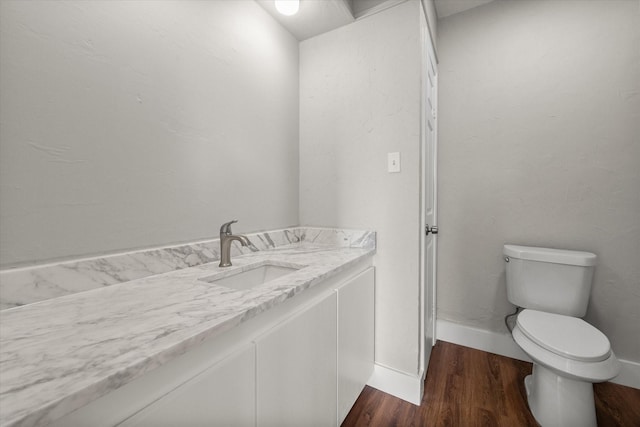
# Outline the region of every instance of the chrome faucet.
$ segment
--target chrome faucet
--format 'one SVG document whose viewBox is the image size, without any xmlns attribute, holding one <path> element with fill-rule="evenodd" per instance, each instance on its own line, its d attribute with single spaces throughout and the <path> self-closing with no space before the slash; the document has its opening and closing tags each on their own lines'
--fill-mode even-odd
<svg viewBox="0 0 640 427">
<path fill-rule="evenodd" d="M 243 235 L 233 235 L 231 229 L 231 225 L 237 222 L 237 220 L 233 220 L 222 225 L 220 229 L 220 260 L 219 267 L 227 267 L 232 265 L 231 260 L 230 253 L 231 243 L 234 239 L 238 241 L 244 246 L 248 246 L 251 244 L 247 237 Z"/>
</svg>

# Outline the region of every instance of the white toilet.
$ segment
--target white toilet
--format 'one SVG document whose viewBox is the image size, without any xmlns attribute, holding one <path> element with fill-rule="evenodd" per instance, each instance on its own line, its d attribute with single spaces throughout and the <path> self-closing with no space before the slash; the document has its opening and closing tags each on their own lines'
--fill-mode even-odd
<svg viewBox="0 0 640 427">
<path fill-rule="evenodd" d="M 505 245 L 503 252 L 505 256 L 507 293 L 509 301 L 524 310 L 519 313 L 512 334 L 515 341 L 534 361 L 532 374 L 524 378 L 530 410 L 539 424 L 544 427 L 560 426 L 565 427 L 597 427 L 592 383 L 610 380 L 619 373 L 620 365 L 611 348 L 608 338 L 597 329 L 581 319 L 586 313 L 596 259 L 595 253 L 511 245 Z"/>
</svg>

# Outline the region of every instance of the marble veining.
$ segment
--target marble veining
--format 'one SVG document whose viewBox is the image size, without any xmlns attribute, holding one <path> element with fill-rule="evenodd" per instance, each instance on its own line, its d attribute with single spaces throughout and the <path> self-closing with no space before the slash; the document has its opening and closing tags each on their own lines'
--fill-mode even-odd
<svg viewBox="0 0 640 427">
<path fill-rule="evenodd" d="M 44 425 L 90 402 L 190 349 L 210 337 L 228 330 L 375 253 L 375 234 L 342 233 L 328 232 L 293 234 L 306 236 L 293 243 L 285 244 L 293 238 L 284 236 L 277 242 L 264 234 L 252 241 L 258 248 L 268 244 L 271 248 L 234 256 L 234 267 L 220 269 L 215 261 L 164 273 L 151 275 L 82 292 L 77 292 L 0 312 L 0 426 L 37 426 Z M 239 291 L 198 280 L 207 277 L 227 275 L 269 261 L 305 267 L 255 288 Z M 361 242 L 362 247 L 349 247 L 355 242 Z M 314 236 L 314 242 L 305 241 L 307 236 Z"/>
<path fill-rule="evenodd" d="M 0 310 L 6 309 L 62 296 L 126 282 L 145 277 L 213 262 L 219 259 L 219 238 L 207 241 L 138 251 L 93 258 L 69 261 L 52 264 L 0 271 Z M 247 234 L 252 245 L 244 248 L 234 241 L 231 250 L 232 256 L 270 249 L 301 242 L 310 242 L 345 247 L 371 248 L 375 246 L 375 233 L 369 231 L 306 227 L 295 227 L 286 229 Z"/>
</svg>

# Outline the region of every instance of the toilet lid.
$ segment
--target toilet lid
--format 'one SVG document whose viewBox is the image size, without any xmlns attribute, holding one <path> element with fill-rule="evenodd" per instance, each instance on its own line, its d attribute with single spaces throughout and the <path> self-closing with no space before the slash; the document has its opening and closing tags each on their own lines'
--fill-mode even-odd
<svg viewBox="0 0 640 427">
<path fill-rule="evenodd" d="M 524 335 L 542 347 L 556 354 L 575 360 L 589 362 L 595 362 L 605 360 L 610 354 L 610 343 L 606 336 L 596 328 L 579 318 L 527 309 L 518 314 L 517 325 Z"/>
</svg>

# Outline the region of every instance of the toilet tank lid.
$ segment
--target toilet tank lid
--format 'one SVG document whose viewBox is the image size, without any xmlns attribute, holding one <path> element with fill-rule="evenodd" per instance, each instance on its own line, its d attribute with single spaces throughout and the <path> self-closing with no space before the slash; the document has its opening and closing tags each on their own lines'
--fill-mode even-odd
<svg viewBox="0 0 640 427">
<path fill-rule="evenodd" d="M 536 247 L 524 246 L 504 244 L 503 254 L 509 257 L 520 259 L 561 264 L 581 266 L 595 266 L 597 258 L 595 254 L 588 252 Z"/>
</svg>

